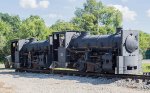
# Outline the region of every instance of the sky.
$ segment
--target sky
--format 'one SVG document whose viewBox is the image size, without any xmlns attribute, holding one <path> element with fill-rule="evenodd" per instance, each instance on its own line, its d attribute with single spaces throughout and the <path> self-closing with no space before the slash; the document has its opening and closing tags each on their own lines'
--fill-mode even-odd
<svg viewBox="0 0 150 93">
<path fill-rule="evenodd" d="M 72 17 L 76 16 L 74 15 L 74 11 L 77 9 L 75 8 L 83 8 L 83 3 L 87 1 L 85 0 L 1 0 L 0 7 L 0 12 L 7 13 L 8 13 L 11 15 L 18 15 L 22 18 L 20 19 L 24 19 L 30 16 L 31 15 L 38 15 L 43 18 L 46 24 L 47 25 L 49 26 L 55 23 L 58 19 L 63 19 L 61 20 L 69 21 Z M 123 14 L 123 28 L 127 30 L 129 29 L 136 30 L 141 30 L 147 33 L 150 33 L 150 0 L 96 0 L 98 1 L 102 1 L 103 4 L 108 6 L 112 6 L 116 7 L 116 9 L 120 10 Z"/>
</svg>

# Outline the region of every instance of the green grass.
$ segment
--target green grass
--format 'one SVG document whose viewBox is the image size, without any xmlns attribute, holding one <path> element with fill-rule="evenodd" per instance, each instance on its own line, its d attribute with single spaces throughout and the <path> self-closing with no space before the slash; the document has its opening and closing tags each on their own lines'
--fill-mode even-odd
<svg viewBox="0 0 150 93">
<path fill-rule="evenodd" d="M 76 71 L 75 69 L 65 68 L 54 68 L 54 70 L 65 70 Z"/>
<path fill-rule="evenodd" d="M 143 72 L 150 72 L 150 63 L 143 63 L 142 66 Z"/>
</svg>

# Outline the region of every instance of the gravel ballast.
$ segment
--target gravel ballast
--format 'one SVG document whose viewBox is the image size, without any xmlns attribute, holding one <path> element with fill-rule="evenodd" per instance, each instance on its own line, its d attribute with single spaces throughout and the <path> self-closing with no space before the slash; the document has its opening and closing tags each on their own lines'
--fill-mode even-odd
<svg viewBox="0 0 150 93">
<path fill-rule="evenodd" d="M 15 72 L 14 70 L 2 69 L 0 71 L 0 93 L 150 93 L 149 86 L 150 85 L 146 85 L 143 83 L 136 83 L 133 81 L 128 82 L 125 80 L 115 79 L 97 78 L 86 77 L 72 76 L 67 76 L 47 74 L 43 74 L 27 73 L 24 72 L 24 73 Z M 145 87 L 147 88 L 144 88 Z"/>
</svg>

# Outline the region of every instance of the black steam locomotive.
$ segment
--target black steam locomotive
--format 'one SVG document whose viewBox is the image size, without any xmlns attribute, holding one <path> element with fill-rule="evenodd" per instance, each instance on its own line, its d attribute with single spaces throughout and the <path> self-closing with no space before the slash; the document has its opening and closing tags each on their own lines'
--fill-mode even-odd
<svg viewBox="0 0 150 93">
<path fill-rule="evenodd" d="M 71 68 L 76 69 L 83 72 L 97 72 L 104 73 L 125 74 L 138 74 L 138 73 L 141 69 L 141 63 L 139 60 L 139 35 L 138 31 L 129 30 L 129 31 L 122 30 L 121 28 L 118 28 L 115 34 L 109 35 L 91 35 L 87 32 L 71 31 L 59 32 L 55 32 L 50 36 L 49 36 L 48 40 L 42 41 L 38 41 L 33 38 L 29 39 L 17 40 L 13 40 L 11 44 L 11 53 L 12 61 L 14 64 L 16 69 L 17 68 L 22 68 L 37 69 L 58 68 Z"/>
</svg>

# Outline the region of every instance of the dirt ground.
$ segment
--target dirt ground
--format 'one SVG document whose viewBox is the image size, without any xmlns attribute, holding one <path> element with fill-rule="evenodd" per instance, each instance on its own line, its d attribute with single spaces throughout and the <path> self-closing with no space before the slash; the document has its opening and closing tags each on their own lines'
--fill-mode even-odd
<svg viewBox="0 0 150 93">
<path fill-rule="evenodd" d="M 4 86 L 6 85 L 2 82 L 0 82 L 0 93 L 13 93 L 14 91 L 12 87 L 10 87 Z"/>
<path fill-rule="evenodd" d="M 26 73 L 19 73 L 12 70 L 0 68 L 0 93 L 150 93 L 150 90 L 143 90 L 132 88 L 123 87 L 119 86 L 116 86 L 116 80 L 115 80 L 100 78 L 80 77 L 76 76 L 63 76 L 63 77 L 59 75 L 45 74 Z"/>
</svg>

